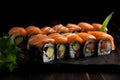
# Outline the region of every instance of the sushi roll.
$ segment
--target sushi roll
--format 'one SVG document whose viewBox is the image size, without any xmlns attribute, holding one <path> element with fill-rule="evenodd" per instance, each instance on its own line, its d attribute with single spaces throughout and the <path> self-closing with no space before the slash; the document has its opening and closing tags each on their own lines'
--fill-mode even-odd
<svg viewBox="0 0 120 80">
<path fill-rule="evenodd" d="M 27 33 L 28 38 L 34 35 L 38 34 L 42 34 L 42 32 L 39 27 L 35 26 L 29 26 L 24 29 L 28 32 Z"/>
<path fill-rule="evenodd" d="M 104 32 L 96 31 L 90 31 L 87 33 L 91 34 L 95 36 L 98 43 L 97 46 L 98 44 L 97 49 L 98 56 L 99 55 L 105 55 L 110 54 L 112 50 L 115 50 L 114 39 L 111 35 Z"/>
<path fill-rule="evenodd" d="M 28 41 L 30 37 L 38 34 L 42 34 L 42 32 L 39 27 L 31 25 L 29 26 L 28 26 L 24 29 L 27 31 L 27 35 L 26 39 L 27 43 L 29 42 Z M 28 53 L 29 55 L 29 52 Z M 26 44 L 26 45 L 27 45 L 27 44 Z"/>
<path fill-rule="evenodd" d="M 55 59 L 65 59 L 67 56 L 67 38 L 64 36 L 58 33 L 53 33 L 49 35 L 47 36 L 49 36 L 55 40 L 55 51 L 56 55 L 55 53 Z"/>
<path fill-rule="evenodd" d="M 17 47 L 20 48 L 21 52 L 21 53 L 17 55 L 17 63 L 20 64 L 26 64 L 28 61 L 28 55 L 26 49 L 26 45 L 27 43 L 26 38 L 27 34 L 26 30 L 22 27 L 14 27 L 10 29 L 8 33 L 11 38 L 12 39 L 13 39 Z"/>
<path fill-rule="evenodd" d="M 42 34 L 48 35 L 52 33 L 53 33 L 57 32 L 52 28 L 47 26 L 42 28 L 41 27 Z"/>
<path fill-rule="evenodd" d="M 91 25 L 93 26 L 93 30 L 91 31 L 100 31 L 100 29 L 102 26 L 102 24 L 98 23 L 92 23 Z M 106 28 L 105 31 L 106 32 L 109 30 Z"/>
<path fill-rule="evenodd" d="M 77 24 L 80 28 L 81 26 L 81 32 L 85 32 L 93 30 L 93 26 L 90 24 L 86 22 L 81 22 Z"/>
<path fill-rule="evenodd" d="M 14 27 L 9 30 L 8 34 L 14 41 L 16 45 L 20 48 L 25 48 L 25 40 L 27 33 L 25 29 L 21 27 Z"/>
<path fill-rule="evenodd" d="M 81 32 L 81 27 L 78 26 L 78 25 L 70 23 L 69 22 L 66 26 L 68 29 L 69 27 L 70 33 L 77 33 Z"/>
<path fill-rule="evenodd" d="M 96 52 L 96 37 L 92 35 L 85 32 L 81 32 L 81 33 L 76 34 L 80 36 L 78 37 L 81 37 L 83 40 L 83 45 L 82 43 L 83 46 L 82 48 L 83 52 L 82 50 L 83 54 L 83 58 L 84 57 L 94 56 Z"/>
<path fill-rule="evenodd" d="M 57 32 L 55 33 L 60 33 L 61 34 L 69 32 L 69 29 L 61 24 L 60 24 L 53 26 L 53 29 Z"/>
<path fill-rule="evenodd" d="M 54 58 L 55 54 L 54 56 L 54 39 L 51 38 L 45 35 L 39 34 L 32 36 L 28 41 L 28 43 L 27 48 L 29 52 L 30 62 L 39 62 L 44 63 L 49 62 L 53 60 L 54 60 L 55 56 Z"/>
<path fill-rule="evenodd" d="M 67 37 L 68 41 L 67 41 L 69 45 L 69 58 L 77 58 L 82 57 L 82 56 L 81 49 L 82 51 L 81 47 L 83 46 L 81 46 L 83 42 L 82 38 L 80 38 L 77 34 L 73 33 L 64 33 L 66 34 L 62 34 L 66 37 Z"/>
</svg>

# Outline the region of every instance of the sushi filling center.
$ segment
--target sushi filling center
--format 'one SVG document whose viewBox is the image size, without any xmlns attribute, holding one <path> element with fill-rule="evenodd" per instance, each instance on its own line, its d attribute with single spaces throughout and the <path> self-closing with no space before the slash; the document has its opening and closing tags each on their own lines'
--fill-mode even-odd
<svg viewBox="0 0 120 80">
<path fill-rule="evenodd" d="M 54 46 L 51 44 L 46 44 L 44 47 L 43 51 L 45 55 L 49 58 L 51 58 L 53 56 L 54 52 Z"/>
<path fill-rule="evenodd" d="M 16 45 L 19 45 L 21 42 L 22 44 L 23 38 L 22 36 L 19 36 L 15 38 L 15 41 Z"/>
<path fill-rule="evenodd" d="M 20 35 L 16 36 L 11 36 L 11 39 L 13 39 L 15 43 L 18 47 L 23 48 L 24 46 L 24 36 Z"/>
<path fill-rule="evenodd" d="M 100 40 L 98 50 L 99 48 L 98 53 L 101 53 L 101 55 L 108 54 L 111 52 L 111 45 L 110 41 L 106 40 Z"/>
<path fill-rule="evenodd" d="M 94 54 L 95 50 L 94 51 L 95 47 L 95 41 L 91 40 L 89 40 L 85 43 L 84 52 L 85 56 L 90 56 Z"/>
<path fill-rule="evenodd" d="M 80 46 L 79 42 L 76 41 L 72 43 L 72 47 L 75 55 L 77 57 L 79 57 L 80 54 L 79 49 L 80 51 Z"/>
<path fill-rule="evenodd" d="M 66 48 L 64 44 L 58 44 L 58 48 L 57 55 L 59 57 L 63 57 L 65 52 Z"/>
</svg>

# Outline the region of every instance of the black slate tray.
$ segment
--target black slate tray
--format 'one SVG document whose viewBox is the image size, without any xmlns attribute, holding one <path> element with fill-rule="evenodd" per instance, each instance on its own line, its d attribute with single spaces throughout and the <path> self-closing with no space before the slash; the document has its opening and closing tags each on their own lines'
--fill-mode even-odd
<svg viewBox="0 0 120 80">
<path fill-rule="evenodd" d="M 83 59 L 79 59 L 75 60 L 76 59 L 66 60 L 67 61 L 63 60 L 53 61 L 49 63 L 45 64 L 29 64 L 18 66 L 20 67 L 16 69 L 12 72 L 0 72 L 0 80 L 37 80 L 41 79 L 50 80 L 64 80 L 68 79 L 71 80 L 75 79 L 90 80 L 88 79 L 97 80 L 112 80 L 119 79 L 120 77 L 120 54 L 116 53 L 115 52 L 117 51 L 114 51 L 109 55 L 95 57 L 92 57 Z"/>
<path fill-rule="evenodd" d="M 48 63 L 31 63 L 20 65 L 17 66 L 19 67 L 15 69 L 11 72 L 7 71 L 4 71 L 0 72 L 4 74 L 8 73 L 7 74 L 11 73 L 15 74 L 24 73 L 53 73 L 55 72 L 60 73 L 64 72 L 65 73 L 76 72 L 74 73 L 85 72 L 106 72 L 110 73 L 108 72 L 112 73 L 110 72 L 116 73 L 120 72 L 119 70 L 120 68 L 120 53 L 116 53 L 116 51 L 112 51 L 111 54 L 107 55 L 92 57 L 77 59 L 59 60 L 55 60 Z"/>
</svg>

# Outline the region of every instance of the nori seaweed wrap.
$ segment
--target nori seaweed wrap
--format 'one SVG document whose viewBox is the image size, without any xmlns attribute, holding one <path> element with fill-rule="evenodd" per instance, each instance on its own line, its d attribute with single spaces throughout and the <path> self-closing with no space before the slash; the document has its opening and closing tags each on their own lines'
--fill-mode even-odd
<svg viewBox="0 0 120 80">
<path fill-rule="evenodd" d="M 54 52 L 54 39 L 51 38 L 45 35 L 39 34 L 33 36 L 29 39 L 27 47 L 29 53 L 30 61 L 35 62 L 43 62 L 43 63 L 52 61 L 53 59 L 54 61 L 54 55 L 55 57 Z M 37 50 L 32 50 L 33 48 Z"/>
</svg>

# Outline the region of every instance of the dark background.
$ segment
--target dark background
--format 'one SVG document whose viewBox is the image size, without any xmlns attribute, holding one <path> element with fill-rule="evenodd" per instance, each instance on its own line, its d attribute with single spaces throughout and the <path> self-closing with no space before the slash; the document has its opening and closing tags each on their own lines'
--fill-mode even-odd
<svg viewBox="0 0 120 80">
<path fill-rule="evenodd" d="M 76 24 L 83 21 L 93 23 L 91 22 L 95 22 L 102 23 L 107 16 L 113 11 L 115 12 L 112 17 L 108 25 L 108 29 L 111 34 L 114 37 L 115 41 L 116 49 L 115 53 L 119 54 L 120 52 L 120 45 L 119 47 L 120 39 L 120 33 L 119 35 L 120 29 L 120 15 L 119 2 L 115 0 L 71 0 L 66 0 L 66 2 L 61 0 L 61 1 L 56 0 L 51 2 L 51 0 L 50 1 L 46 1 L 42 2 L 42 1 L 37 2 L 33 1 L 25 2 L 16 2 L 10 3 L 8 2 L 4 4 L 0 3 L 3 5 L 0 8 L 0 34 L 7 33 L 11 27 L 17 26 L 26 27 L 30 25 L 34 25 L 39 27 L 41 28 L 45 26 L 53 26 L 60 23 L 64 25 L 65 25 L 68 23 L 74 23 Z M 27 69 L 30 70 L 32 70 L 30 74 L 29 72 L 19 73 L 15 74 L 13 73 L 5 75 L 0 75 L 1 80 L 8 80 L 6 79 L 13 80 L 27 80 L 25 79 L 32 80 L 47 79 L 52 80 L 54 79 L 59 80 L 64 79 L 62 80 L 71 79 L 69 80 L 76 79 L 81 79 L 85 80 L 87 78 L 86 76 L 86 72 L 90 73 L 93 72 L 91 75 L 91 80 L 92 78 L 95 80 L 102 80 L 100 76 L 102 74 L 103 74 L 105 79 L 112 80 L 119 79 L 119 75 L 113 73 L 117 71 L 118 71 L 119 67 L 118 64 L 113 65 L 109 65 L 112 61 L 110 63 L 109 60 L 113 60 L 113 64 L 115 60 L 115 63 L 119 63 L 119 56 L 113 58 L 108 56 L 108 58 L 106 58 L 102 59 L 103 63 L 107 61 L 109 62 L 107 66 L 104 66 L 104 64 L 100 66 L 93 65 L 93 66 L 86 66 L 77 65 L 72 68 L 68 66 L 66 66 L 70 68 L 65 68 L 67 67 L 63 65 L 63 67 L 60 66 L 59 69 L 57 68 L 59 67 L 52 66 L 52 68 L 57 70 L 62 69 L 60 70 L 63 71 L 63 73 L 56 72 L 56 73 L 47 73 L 43 74 L 39 72 L 40 70 L 36 73 L 37 70 L 33 70 L 36 69 L 34 68 L 29 69 L 31 66 Z M 40 66 L 43 70 L 46 68 Z M 99 74 L 99 70 L 101 72 L 101 69 L 103 72 Z M 81 72 L 81 67 L 83 71 L 83 73 L 81 73 Z M 65 72 L 64 74 L 64 70 L 66 70 L 67 74 Z M 32 73 L 32 71 L 36 72 L 34 73 Z M 78 73 L 74 73 L 74 71 L 76 72 Z M 52 70 L 53 72 L 54 72 L 54 70 Z M 96 72 L 96 74 L 93 73 Z M 70 70 L 70 74 L 69 72 Z"/>
<path fill-rule="evenodd" d="M 115 23 L 116 25 L 120 25 L 119 21 L 120 21 L 119 3 L 117 1 L 113 0 L 79 0 L 75 0 L 65 1 L 67 2 L 60 0 L 62 1 L 56 0 L 58 1 L 44 1 L 34 2 L 36 1 L 22 2 L 12 3 L 12 4 L 8 2 L 8 3 L 1 7 L 0 24 L 0 32 L 3 33 L 8 32 L 8 30 L 12 27 L 17 26 L 26 27 L 30 25 L 34 25 L 40 27 L 40 28 L 46 26 L 53 26 L 60 23 L 64 25 L 65 25 L 68 23 L 77 23 L 82 21 L 91 22 L 91 23 L 94 22 L 102 23 L 107 16 L 113 11 L 115 11 L 115 12 L 109 24 L 110 25 L 114 24 Z"/>
</svg>

